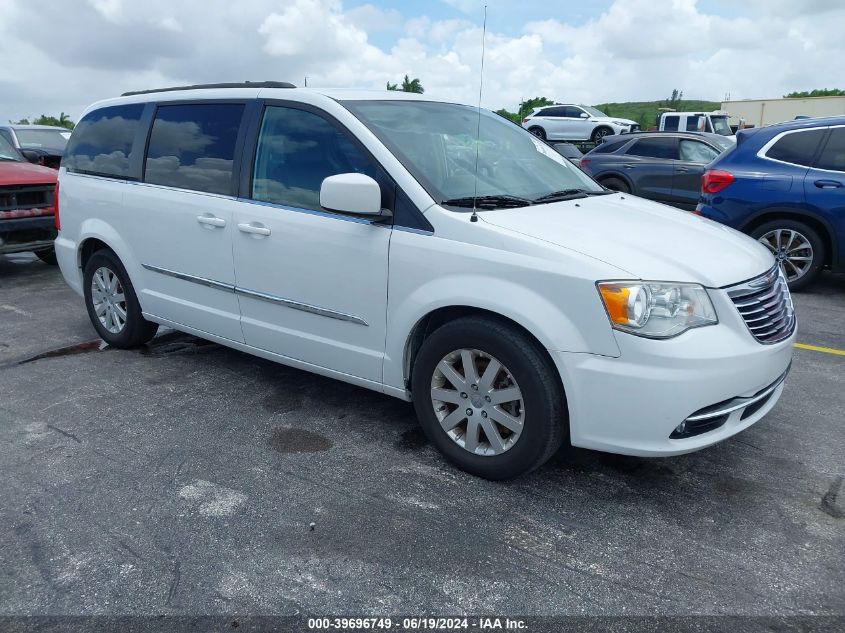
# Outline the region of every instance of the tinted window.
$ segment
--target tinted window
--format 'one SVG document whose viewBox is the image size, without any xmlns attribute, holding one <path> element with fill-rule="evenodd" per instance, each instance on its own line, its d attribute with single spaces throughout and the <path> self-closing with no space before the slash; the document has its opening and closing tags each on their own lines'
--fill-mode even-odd
<svg viewBox="0 0 845 633">
<path fill-rule="evenodd" d="M 703 117 L 695 116 L 687 116 L 686 119 L 686 131 L 703 131 L 704 125 Z M 701 123 L 701 128 L 698 127 Z"/>
<path fill-rule="evenodd" d="M 556 117 L 560 117 L 565 116 L 564 112 L 566 108 L 560 107 L 551 107 L 541 110 L 536 116 Z"/>
<path fill-rule="evenodd" d="M 556 143 L 552 145 L 556 151 L 565 157 L 570 158 L 578 158 L 583 155 L 581 151 L 575 146 L 569 143 Z"/>
<path fill-rule="evenodd" d="M 145 104 L 130 104 L 121 106 L 106 107 L 89 113 L 76 125 L 63 157 L 62 165 L 72 172 L 119 177 L 127 177 L 134 139 Z"/>
<path fill-rule="evenodd" d="M 157 110 L 150 138 L 144 174 L 145 182 L 219 194 L 231 194 L 235 147 L 244 106 L 240 104 L 191 104 L 159 106 Z"/>
<path fill-rule="evenodd" d="M 845 128 L 833 128 L 826 145 L 817 163 L 816 167 L 823 169 L 839 171 L 845 172 Z"/>
<path fill-rule="evenodd" d="M 641 139 L 636 142 L 627 150 L 626 154 L 645 157 L 664 159 L 673 159 L 677 157 L 674 138 L 661 137 L 663 138 L 651 138 Z"/>
<path fill-rule="evenodd" d="M 1 137 L 6 140 L 9 144 L 14 146 L 13 140 L 10 132 L 6 129 L 0 129 L 0 137 Z"/>
<path fill-rule="evenodd" d="M 580 118 L 584 111 L 576 107 L 569 106 L 563 108 L 564 114 L 561 116 L 572 118 Z"/>
<path fill-rule="evenodd" d="M 623 144 L 628 142 L 629 139 L 624 139 L 614 142 L 612 141 L 610 142 L 606 140 L 597 146 L 592 150 L 588 153 L 593 154 L 610 153 L 618 150 Z"/>
<path fill-rule="evenodd" d="M 678 130 L 679 120 L 679 116 L 674 115 L 672 116 L 664 116 L 664 122 L 663 129 L 669 131 L 674 131 Z"/>
<path fill-rule="evenodd" d="M 679 148 L 680 160 L 701 163 L 708 163 L 715 159 L 719 153 L 713 148 L 705 144 L 698 141 L 689 140 L 685 139 L 681 139 L 679 143 Z"/>
<path fill-rule="evenodd" d="M 766 153 L 766 157 L 798 165 L 811 166 L 813 158 L 826 130 L 822 129 L 815 129 L 787 134 L 779 139 Z"/>
<path fill-rule="evenodd" d="M 370 159 L 339 129 L 322 117 L 307 111 L 282 107 L 269 107 L 265 112 L 259 137 L 254 169 L 252 197 L 255 199 L 289 206 L 320 210 L 319 193 L 323 179 L 332 175 L 355 172 L 365 174 L 375 178 L 378 172 Z"/>
</svg>

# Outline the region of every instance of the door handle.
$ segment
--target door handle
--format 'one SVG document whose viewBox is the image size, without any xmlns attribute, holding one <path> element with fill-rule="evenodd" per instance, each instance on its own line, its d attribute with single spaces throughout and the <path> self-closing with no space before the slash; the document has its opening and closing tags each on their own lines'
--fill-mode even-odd
<svg viewBox="0 0 845 633">
<path fill-rule="evenodd" d="M 224 219 L 216 217 L 210 214 L 206 214 L 197 216 L 197 222 L 205 226 L 212 227 L 225 227 L 226 223 Z"/>
<path fill-rule="evenodd" d="M 632 164 L 624 164 L 623 167 L 627 169 L 632 169 L 636 167 L 636 165 Z"/>
<path fill-rule="evenodd" d="M 685 173 L 689 171 L 689 169 L 684 167 L 680 167 L 676 168 L 676 170 L 677 173 Z"/>
<path fill-rule="evenodd" d="M 239 223 L 237 226 L 240 231 L 246 233 L 256 235 L 264 236 L 268 236 L 271 234 L 271 230 L 269 228 L 253 223 Z"/>
<path fill-rule="evenodd" d="M 824 179 L 816 180 L 814 183 L 817 188 L 825 189 L 829 189 L 840 188 L 843 186 L 841 182 L 834 180 Z"/>
</svg>

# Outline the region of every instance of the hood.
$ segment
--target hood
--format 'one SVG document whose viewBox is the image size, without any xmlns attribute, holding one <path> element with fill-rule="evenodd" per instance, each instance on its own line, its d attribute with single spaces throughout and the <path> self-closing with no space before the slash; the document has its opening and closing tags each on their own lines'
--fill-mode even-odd
<svg viewBox="0 0 845 633">
<path fill-rule="evenodd" d="M 18 185 L 51 184 L 55 183 L 57 179 L 57 171 L 53 169 L 48 168 L 26 162 L 0 160 L 0 186 L 5 185 Z"/>
<path fill-rule="evenodd" d="M 629 273 L 631 278 L 655 281 L 695 282 L 710 287 L 720 287 L 744 281 L 765 272 L 774 265 L 774 258 L 766 248 L 754 240 L 728 227 L 690 213 L 629 195 L 612 194 L 535 206 L 479 212 L 479 217 L 491 224 L 588 255 Z"/>
</svg>

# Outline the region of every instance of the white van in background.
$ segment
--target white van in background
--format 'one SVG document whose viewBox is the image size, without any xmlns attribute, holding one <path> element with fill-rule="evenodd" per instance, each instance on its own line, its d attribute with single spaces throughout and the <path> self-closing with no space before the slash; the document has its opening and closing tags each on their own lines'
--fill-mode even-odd
<svg viewBox="0 0 845 633">
<path fill-rule="evenodd" d="M 735 135 L 729 123 L 729 116 L 726 112 L 715 111 L 713 112 L 663 112 L 658 116 L 657 125 L 659 131 L 678 131 L 705 132 L 718 134 L 735 139 Z"/>
</svg>

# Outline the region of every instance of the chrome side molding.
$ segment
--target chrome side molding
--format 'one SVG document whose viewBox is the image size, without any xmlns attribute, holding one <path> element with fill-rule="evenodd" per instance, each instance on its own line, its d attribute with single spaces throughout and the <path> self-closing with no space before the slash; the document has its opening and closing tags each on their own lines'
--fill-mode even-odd
<svg viewBox="0 0 845 633">
<path fill-rule="evenodd" d="M 175 271 L 147 264 L 142 264 L 143 268 L 155 272 L 182 280 L 213 288 L 230 292 L 235 292 L 235 286 L 214 280 Z"/>
<path fill-rule="evenodd" d="M 239 287 L 235 287 L 235 293 L 244 296 L 286 306 L 290 308 L 339 320 L 355 323 L 366 326 L 369 324 L 363 319 L 356 316 L 312 305 L 299 302 L 281 297 Z"/>
<path fill-rule="evenodd" d="M 239 295 L 253 298 L 284 306 L 293 309 L 343 321 L 354 323 L 365 326 L 370 326 L 365 320 L 357 316 L 292 300 L 277 296 L 228 284 L 211 279 L 179 272 L 147 264 L 142 264 L 143 268 L 161 274 L 216 289 L 234 293 Z"/>
</svg>

